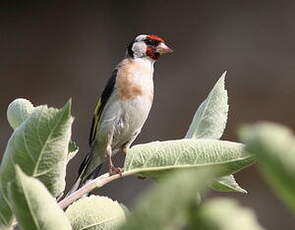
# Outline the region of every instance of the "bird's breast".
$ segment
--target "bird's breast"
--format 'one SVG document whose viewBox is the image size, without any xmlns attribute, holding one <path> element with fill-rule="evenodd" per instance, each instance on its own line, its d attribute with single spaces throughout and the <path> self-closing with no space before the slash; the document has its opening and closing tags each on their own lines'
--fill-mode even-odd
<svg viewBox="0 0 295 230">
<path fill-rule="evenodd" d="M 153 99 L 153 65 L 145 65 L 132 61 L 126 60 L 128 61 L 123 62 L 118 69 L 116 84 L 118 95 L 121 100 L 128 100 L 133 99 L 139 97 L 147 98 L 151 103 Z"/>
</svg>

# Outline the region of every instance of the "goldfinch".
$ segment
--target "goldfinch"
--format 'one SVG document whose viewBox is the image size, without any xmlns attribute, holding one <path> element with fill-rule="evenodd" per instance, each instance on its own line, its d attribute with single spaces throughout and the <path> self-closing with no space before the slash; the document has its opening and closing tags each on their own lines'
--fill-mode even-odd
<svg viewBox="0 0 295 230">
<path fill-rule="evenodd" d="M 91 129 L 89 141 L 91 152 L 86 156 L 79 169 L 79 177 L 72 190 L 76 190 L 90 180 L 98 176 L 98 173 L 102 163 L 107 160 L 109 174 L 112 175 L 117 173 L 121 173 L 121 169 L 114 167 L 112 160 L 112 156 L 121 150 L 124 154 L 141 131 L 150 111 L 153 102 L 154 86 L 153 80 L 154 66 L 155 61 L 158 60 L 161 55 L 174 52 L 165 43 L 163 39 L 155 35 L 147 35 L 143 34 L 136 37 L 128 46 L 125 58 L 120 62 L 114 70 L 95 108 Z"/>
</svg>

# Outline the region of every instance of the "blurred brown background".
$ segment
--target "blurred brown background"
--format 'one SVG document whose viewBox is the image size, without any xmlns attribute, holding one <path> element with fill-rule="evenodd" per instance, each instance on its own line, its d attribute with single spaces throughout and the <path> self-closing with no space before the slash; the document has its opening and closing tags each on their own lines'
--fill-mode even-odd
<svg viewBox="0 0 295 230">
<path fill-rule="evenodd" d="M 146 33 L 158 34 L 166 39 L 175 51 L 173 55 L 165 56 L 155 66 L 155 101 L 149 119 L 136 143 L 179 138 L 183 137 L 196 109 L 224 70 L 228 71 L 226 82 L 230 100 L 230 111 L 228 124 L 223 138 L 229 140 L 238 140 L 237 131 L 240 124 L 263 120 L 277 121 L 295 129 L 295 112 L 293 102 L 295 98 L 295 25 L 295 1 L 223 1 L 85 1 L 81 2 L 69 1 L 20 1 L 16 4 L 11 1 L 0 2 L 0 129 L 0 140 L 1 152 L 5 151 L 5 145 L 12 131 L 6 120 L 6 107 L 15 98 L 24 97 L 32 101 L 35 105 L 46 104 L 60 108 L 68 98 L 73 97 L 73 114 L 75 118 L 73 129 L 73 137 L 81 148 L 79 155 L 71 164 L 68 175 L 71 183 L 76 175 L 77 166 L 88 149 L 87 141 L 94 105 L 114 67 L 124 55 L 126 46 L 137 34 Z M 261 224 L 268 230 L 295 229 L 295 219 L 274 195 L 256 172 L 255 166 L 239 173 L 237 177 L 241 185 L 249 191 L 248 195 L 230 193 L 225 195 L 236 198 L 244 204 L 255 209 Z M 151 181 L 126 178 L 108 185 L 100 192 L 131 206 L 134 199 Z"/>
</svg>

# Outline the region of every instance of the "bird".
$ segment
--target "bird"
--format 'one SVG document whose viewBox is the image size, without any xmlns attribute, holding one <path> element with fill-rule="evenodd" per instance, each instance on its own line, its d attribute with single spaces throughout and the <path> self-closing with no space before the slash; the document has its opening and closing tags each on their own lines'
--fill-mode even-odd
<svg viewBox="0 0 295 230">
<path fill-rule="evenodd" d="M 153 102 L 154 92 L 154 84 L 153 80 L 154 64 L 162 55 L 174 52 L 162 38 L 156 35 L 148 34 L 141 34 L 129 43 L 125 56 L 121 62 L 116 66 L 103 91 L 100 98 L 95 106 L 89 140 L 89 144 L 91 149 L 90 153 L 86 155 L 78 171 L 79 176 L 70 192 L 72 192 L 81 187 L 89 181 L 97 177 L 102 164 L 107 160 L 109 175 L 121 174 L 123 170 L 115 167 L 112 160 L 112 156 L 120 151 L 126 154 L 130 146 L 139 134 L 149 114 Z"/>
</svg>

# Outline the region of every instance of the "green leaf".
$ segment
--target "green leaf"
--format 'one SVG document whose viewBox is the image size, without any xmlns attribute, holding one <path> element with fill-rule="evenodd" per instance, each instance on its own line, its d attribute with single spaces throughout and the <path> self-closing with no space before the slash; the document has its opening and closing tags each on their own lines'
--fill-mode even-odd
<svg viewBox="0 0 295 230">
<path fill-rule="evenodd" d="M 246 149 L 257 157 L 258 165 L 263 175 L 281 199 L 291 208 L 295 211 L 295 138 L 293 133 L 285 127 L 272 123 L 261 122 L 255 125 L 246 126 L 242 128 L 240 134 L 241 138 L 246 144 Z"/>
<path fill-rule="evenodd" d="M 11 224 L 12 222 L 12 213 L 8 204 L 7 199 L 6 201 L 2 193 L 0 193 L 0 230 L 2 226 L 3 230 L 5 225 L 8 229 Z"/>
<path fill-rule="evenodd" d="M 197 110 L 195 114 L 185 138 L 192 138 L 215 139 L 220 139 L 223 134 L 226 125 L 228 114 L 229 107 L 228 102 L 228 95 L 225 89 L 225 78 L 226 72 L 224 72 L 211 91 L 206 99 L 202 103 Z M 239 187 L 232 174 L 223 178 L 218 179 L 212 186 L 212 188 L 218 191 L 227 191 L 240 192 L 244 193 L 247 191 Z"/>
<path fill-rule="evenodd" d="M 32 103 L 28 100 L 23 98 L 18 98 L 9 104 L 7 111 L 7 118 L 12 128 L 15 129 L 22 123 L 31 115 L 35 108 Z M 68 161 L 69 161 L 74 158 L 76 154 L 79 150 L 79 148 L 74 141 L 71 140 L 69 143 L 69 148 Z"/>
<path fill-rule="evenodd" d="M 72 230 L 71 226 L 64 212 L 59 207 L 55 199 L 51 195 L 43 184 L 35 178 L 25 175 L 21 169 L 17 166 L 15 172 L 15 180 L 10 186 L 10 193 L 9 193 L 12 209 L 16 217 L 18 223 L 23 230 L 54 230 L 59 229 L 68 230 L 66 229 Z"/>
<path fill-rule="evenodd" d="M 7 118 L 10 125 L 13 129 L 15 129 L 29 117 L 33 112 L 35 108 L 32 103 L 28 100 L 23 98 L 18 98 L 9 104 L 7 111 Z M 71 140 L 69 143 L 69 150 L 68 161 L 72 160 L 78 152 L 79 148 L 75 142 Z"/>
<path fill-rule="evenodd" d="M 18 98 L 9 104 L 7 111 L 7 118 L 10 125 L 13 129 L 15 129 L 28 118 L 33 111 L 34 110 L 34 106 L 33 105 L 29 100 L 21 98 Z"/>
<path fill-rule="evenodd" d="M 228 111 L 229 106 L 228 105 L 228 96 L 224 84 L 226 72 L 224 72 L 211 91 L 206 99 L 202 103 L 199 107 L 194 116 L 193 120 L 185 137 L 186 138 L 194 138 L 215 139 L 219 139 L 222 135 L 226 126 Z"/>
<path fill-rule="evenodd" d="M 173 172 L 173 173 L 163 180 L 161 184 L 156 184 L 137 199 L 134 210 L 128 218 L 126 223 L 119 230 L 136 230 L 140 229 L 142 230 L 159 229 L 164 230 L 183 229 L 181 228 L 187 221 L 188 213 L 192 207 L 197 206 L 196 194 L 205 191 L 209 182 L 217 175 L 214 171 L 206 169 L 187 169 Z"/>
<path fill-rule="evenodd" d="M 223 170 L 223 175 L 228 175 L 236 172 L 248 166 L 254 162 L 254 157 L 243 150 L 243 144 L 226 141 L 201 139 L 197 140 L 191 139 L 182 139 L 180 140 L 158 142 L 154 142 L 143 144 L 133 146 L 128 152 L 124 164 L 124 171 L 130 174 L 137 174 L 141 176 L 147 176 L 156 177 L 164 173 L 173 169 L 186 168 L 193 168 L 191 167 L 199 168 L 210 167 L 212 168 L 222 166 Z"/>
<path fill-rule="evenodd" d="M 197 212 L 195 212 L 194 217 L 193 223 L 188 229 L 216 230 L 264 230 L 259 224 L 257 220 L 253 211 L 248 208 L 242 207 L 234 200 L 230 199 L 220 198 L 215 198 L 202 204 Z"/>
<path fill-rule="evenodd" d="M 15 130 L 8 142 L 0 167 L 0 189 L 3 196 L 6 201 L 8 200 L 8 193 L 7 188 L 9 183 L 14 180 L 15 176 L 14 167 L 17 163 L 23 171 L 28 175 L 37 178 L 43 182 L 53 196 L 57 196 L 62 193 L 65 187 L 65 180 L 66 166 L 68 158 L 68 145 L 71 133 L 71 126 L 73 119 L 70 114 L 71 106 L 71 102 L 69 102 L 60 110 L 46 107 L 48 106 L 40 106 L 34 109 L 33 113 L 17 128 Z M 3 211 L 4 206 L 8 207 L 7 204 L 0 204 L 0 211 Z M 10 223 L 11 217 L 5 221 Z"/>
<path fill-rule="evenodd" d="M 117 201 L 114 201 L 109 198 L 102 196 L 97 196 L 91 195 L 90 197 L 86 197 L 79 200 L 74 203 L 66 210 L 66 214 L 71 223 L 73 230 L 106 230 L 117 229 L 120 224 L 125 220 L 125 215 L 124 211 L 121 206 Z"/>
<path fill-rule="evenodd" d="M 247 193 L 247 191 L 239 186 L 239 185 L 236 181 L 233 175 L 228 175 L 230 176 L 226 176 L 216 179 L 215 181 L 210 187 L 215 190 L 217 191 L 224 192 L 236 192 Z"/>
</svg>

